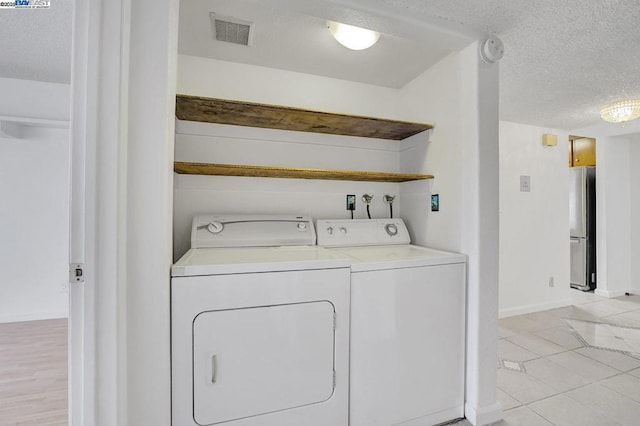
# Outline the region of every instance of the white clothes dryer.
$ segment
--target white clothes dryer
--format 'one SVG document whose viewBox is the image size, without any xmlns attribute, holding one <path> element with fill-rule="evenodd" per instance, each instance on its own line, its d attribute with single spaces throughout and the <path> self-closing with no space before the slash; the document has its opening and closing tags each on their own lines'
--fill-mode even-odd
<svg viewBox="0 0 640 426">
<path fill-rule="evenodd" d="M 194 218 L 192 230 L 192 247 L 172 268 L 171 295 L 172 365 L 172 422 L 173 426 L 210 425 L 251 426 L 348 425 L 348 387 L 350 272 L 347 256 L 315 246 L 315 233 L 312 221 L 305 217 L 291 216 L 201 215 Z"/>
<path fill-rule="evenodd" d="M 465 303 L 466 259 L 464 255 L 411 245 L 408 231 L 402 219 L 317 220 L 317 244 L 348 256 L 351 260 L 350 404 L 349 413 L 351 426 L 432 425 L 464 417 L 465 337 Z"/>
</svg>

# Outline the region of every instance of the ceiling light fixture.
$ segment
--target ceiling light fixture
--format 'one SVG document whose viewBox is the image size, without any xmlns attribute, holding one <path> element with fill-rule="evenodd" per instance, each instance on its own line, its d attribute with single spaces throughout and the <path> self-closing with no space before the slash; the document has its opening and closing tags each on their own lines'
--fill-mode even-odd
<svg viewBox="0 0 640 426">
<path fill-rule="evenodd" d="M 618 101 L 601 106 L 601 116 L 605 121 L 615 123 L 624 122 L 640 118 L 640 99 L 632 99 L 626 100 Z"/>
<path fill-rule="evenodd" d="M 344 46 L 352 50 L 364 50 L 374 45 L 380 39 L 380 33 L 366 29 L 349 25 L 331 21 L 327 21 L 327 25 L 330 32 L 337 41 Z"/>
</svg>

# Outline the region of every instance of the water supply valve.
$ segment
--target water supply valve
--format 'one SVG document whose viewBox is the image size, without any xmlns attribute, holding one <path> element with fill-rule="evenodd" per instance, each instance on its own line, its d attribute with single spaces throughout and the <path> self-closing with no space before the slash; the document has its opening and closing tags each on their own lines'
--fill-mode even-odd
<svg viewBox="0 0 640 426">
<path fill-rule="evenodd" d="M 371 219 L 370 209 L 370 205 L 373 197 L 375 195 L 363 194 L 362 199 L 363 201 L 366 205 L 367 214 L 369 219 Z"/>
</svg>

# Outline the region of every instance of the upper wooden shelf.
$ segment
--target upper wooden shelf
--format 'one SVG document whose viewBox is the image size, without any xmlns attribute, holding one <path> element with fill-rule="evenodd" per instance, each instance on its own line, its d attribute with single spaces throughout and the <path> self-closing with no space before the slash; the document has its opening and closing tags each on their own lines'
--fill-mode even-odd
<svg viewBox="0 0 640 426">
<path fill-rule="evenodd" d="M 428 124 L 331 113 L 279 106 L 185 95 L 176 95 L 176 117 L 181 120 L 235 125 L 265 128 L 375 138 L 395 140 L 401 140 L 434 127 Z"/>
<path fill-rule="evenodd" d="M 432 179 L 433 175 L 421 174 L 415 174 L 341 170 L 278 167 L 243 165 L 182 162 L 174 162 L 174 171 L 179 174 L 215 175 L 257 177 L 286 178 L 359 181 L 382 182 L 402 182 L 428 179 Z"/>
</svg>

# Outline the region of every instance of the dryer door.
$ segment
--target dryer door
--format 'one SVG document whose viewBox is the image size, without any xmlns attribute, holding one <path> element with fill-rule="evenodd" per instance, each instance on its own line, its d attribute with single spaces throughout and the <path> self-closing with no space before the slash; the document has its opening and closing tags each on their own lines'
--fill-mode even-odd
<svg viewBox="0 0 640 426">
<path fill-rule="evenodd" d="M 334 306 L 328 301 L 313 302 L 204 312 L 197 316 L 193 324 L 194 350 L 193 354 L 194 420 L 201 425 L 208 425 L 292 408 L 324 401 L 333 395 L 334 347 Z"/>
</svg>

